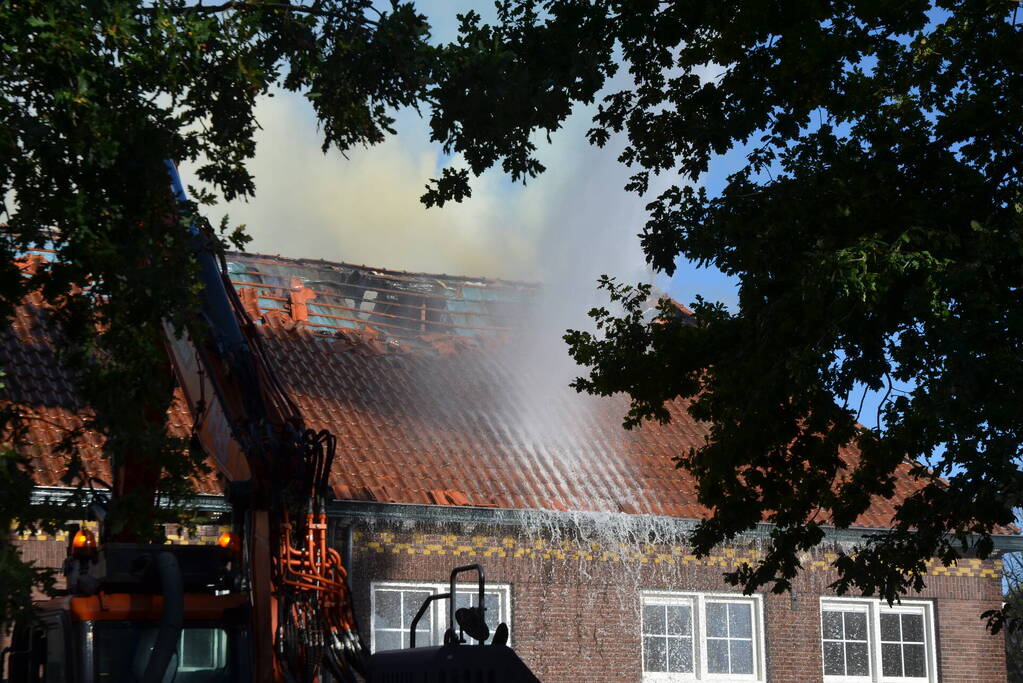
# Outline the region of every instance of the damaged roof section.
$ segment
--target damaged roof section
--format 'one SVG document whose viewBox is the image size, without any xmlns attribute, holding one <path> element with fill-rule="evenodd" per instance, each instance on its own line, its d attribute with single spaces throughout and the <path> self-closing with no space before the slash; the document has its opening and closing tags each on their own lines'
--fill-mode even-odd
<svg viewBox="0 0 1023 683">
<path fill-rule="evenodd" d="M 467 345 L 468 340 L 499 339 L 515 327 L 515 323 L 532 305 L 539 291 L 539 285 L 493 279 L 403 272 L 342 263 L 264 256 L 232 252 L 227 254 L 227 272 L 252 320 L 276 327 L 303 326 L 317 334 L 345 339 L 369 352 L 384 352 L 388 350 L 453 352 Z"/>
</svg>

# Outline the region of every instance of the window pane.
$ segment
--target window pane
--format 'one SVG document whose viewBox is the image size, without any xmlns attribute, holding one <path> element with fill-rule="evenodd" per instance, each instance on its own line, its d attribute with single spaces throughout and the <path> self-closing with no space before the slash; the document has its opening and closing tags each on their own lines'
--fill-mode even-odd
<svg viewBox="0 0 1023 683">
<path fill-rule="evenodd" d="M 843 638 L 842 617 L 843 612 L 833 611 L 824 611 L 822 619 L 822 633 L 824 639 L 830 639 L 839 640 Z"/>
<path fill-rule="evenodd" d="M 919 614 L 903 614 L 901 619 L 902 631 L 902 640 L 905 642 L 915 642 L 920 643 L 924 642 L 923 629 L 923 615 Z"/>
<path fill-rule="evenodd" d="M 474 607 L 478 605 L 478 590 L 462 590 L 460 589 L 456 591 L 456 598 L 455 602 L 456 609 L 464 607 Z M 489 616 L 498 614 L 500 606 L 500 594 L 488 591 L 484 593 L 484 605 L 487 611 L 486 614 Z"/>
<path fill-rule="evenodd" d="M 666 639 L 661 637 L 656 637 L 646 636 L 644 639 L 644 670 L 650 672 L 664 672 L 667 670 L 666 665 Z"/>
<path fill-rule="evenodd" d="M 665 618 L 666 608 L 662 605 L 643 605 L 643 632 L 647 634 L 664 634 L 667 632 Z"/>
<path fill-rule="evenodd" d="M 900 615 L 888 613 L 880 615 L 881 641 L 897 642 L 901 640 L 900 619 Z"/>
<path fill-rule="evenodd" d="M 214 628 L 184 628 L 181 633 L 178 649 L 179 653 L 179 666 L 184 669 L 216 670 L 224 667 L 226 660 L 225 644 L 227 639 L 225 630 Z"/>
<path fill-rule="evenodd" d="M 844 612 L 845 634 L 845 640 L 854 640 L 867 641 L 867 615 L 863 612 Z"/>
<path fill-rule="evenodd" d="M 903 675 L 901 651 L 901 646 L 897 644 L 882 644 L 882 667 L 883 675 L 900 677 Z"/>
<path fill-rule="evenodd" d="M 375 605 L 374 609 L 375 621 L 376 628 L 400 628 L 400 593 L 396 591 L 377 590 L 375 593 Z"/>
<path fill-rule="evenodd" d="M 752 638 L 752 608 L 750 604 L 746 603 L 730 603 L 728 606 L 729 628 L 729 636 L 733 638 Z"/>
<path fill-rule="evenodd" d="M 143 669 L 158 635 L 155 622 L 110 622 L 100 621 L 95 624 L 95 680 L 103 682 L 139 681 L 139 666 Z M 167 675 L 179 683 L 200 681 L 204 683 L 226 683 L 236 678 L 230 667 L 232 640 L 226 630 L 219 628 L 195 627 L 185 624 L 177 643 L 178 662 L 176 671 L 172 668 Z M 66 674 L 55 678 L 62 671 L 48 666 L 46 672 L 46 682 L 65 683 L 70 679 Z M 55 642 L 51 636 L 49 643 Z"/>
<path fill-rule="evenodd" d="M 727 636 L 727 603 L 706 603 L 707 635 L 713 637 L 723 637 Z"/>
<path fill-rule="evenodd" d="M 752 641 L 748 640 L 730 640 L 730 659 L 731 669 L 730 673 L 737 674 L 753 674 L 753 658 Z"/>
<path fill-rule="evenodd" d="M 868 647 L 867 643 L 862 643 L 854 642 L 845 644 L 846 666 L 846 675 L 853 676 L 869 676 L 870 672 Z"/>
<path fill-rule="evenodd" d="M 667 670 L 671 672 L 682 673 L 693 673 L 692 645 L 692 638 L 671 638 L 667 640 Z"/>
<path fill-rule="evenodd" d="M 500 594 L 487 592 L 484 596 L 484 603 L 485 611 L 484 615 L 488 624 L 492 631 L 504 618 L 501 609 Z"/>
<path fill-rule="evenodd" d="M 922 677 L 926 676 L 925 648 L 923 644 L 908 644 L 903 646 L 904 660 L 905 670 L 904 675 L 908 677 Z"/>
<path fill-rule="evenodd" d="M 497 593 L 486 592 L 484 595 L 484 604 L 485 610 L 483 616 L 489 630 L 490 634 L 485 642 L 489 644 L 492 640 L 494 632 L 498 624 L 505 620 L 501 607 L 500 595 Z M 478 594 L 473 598 L 473 602 L 478 602 Z"/>
<path fill-rule="evenodd" d="M 402 645 L 402 640 L 401 633 L 397 631 L 377 631 L 375 634 L 375 645 L 376 651 L 401 649 Z M 417 646 L 420 644 L 417 641 Z"/>
<path fill-rule="evenodd" d="M 843 648 L 842 642 L 823 642 L 824 671 L 825 675 L 845 675 Z"/>
<path fill-rule="evenodd" d="M 403 591 L 404 599 L 404 616 L 402 625 L 405 627 L 410 627 L 412 621 L 421 605 L 432 593 L 428 591 Z M 429 611 L 424 615 L 423 619 L 428 619 Z"/>
<path fill-rule="evenodd" d="M 707 653 L 708 671 L 711 673 L 729 673 L 728 654 L 728 640 L 707 640 Z"/>
<path fill-rule="evenodd" d="M 673 635 L 691 635 L 692 631 L 692 626 L 691 622 L 692 618 L 691 608 L 688 606 L 669 606 L 667 609 L 667 633 Z"/>
</svg>

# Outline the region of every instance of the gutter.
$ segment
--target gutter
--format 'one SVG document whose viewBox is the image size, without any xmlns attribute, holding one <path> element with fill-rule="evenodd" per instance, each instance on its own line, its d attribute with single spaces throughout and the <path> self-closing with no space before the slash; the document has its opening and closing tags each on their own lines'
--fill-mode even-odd
<svg viewBox="0 0 1023 683">
<path fill-rule="evenodd" d="M 699 520 L 664 516 L 620 513 L 578 512 L 565 512 L 550 510 L 521 510 L 505 508 L 335 500 L 328 504 L 327 513 L 330 518 L 348 526 L 361 522 L 421 522 L 439 524 L 477 524 L 490 526 L 525 527 L 542 523 L 549 526 L 576 527 L 585 532 L 608 526 L 624 532 L 646 535 L 652 532 L 663 538 L 675 537 L 682 538 L 695 528 Z M 850 545 L 861 541 L 867 536 L 883 534 L 885 529 L 861 527 L 842 529 L 824 526 L 826 542 Z M 65 487 L 36 486 L 32 492 L 32 505 L 66 504 L 72 500 L 76 489 Z M 210 513 L 230 513 L 232 508 L 223 495 L 197 494 L 182 505 Z M 1023 551 L 1023 535 L 992 535 L 994 555 Z M 755 529 L 739 534 L 738 538 L 747 541 L 766 541 L 775 525 L 760 523 Z"/>
<path fill-rule="evenodd" d="M 44 506 L 51 505 L 66 506 L 72 503 L 79 492 L 78 488 L 70 487 L 44 486 L 36 486 L 32 489 L 30 502 L 31 506 Z M 180 507 L 212 513 L 229 513 L 232 509 L 231 505 L 223 495 L 206 494 L 196 494 L 186 499 L 182 499 Z M 94 493 L 110 496 L 110 491 L 106 489 L 92 489 Z M 166 500 L 160 500 L 160 507 L 167 509 L 173 508 Z M 90 501 L 86 498 L 81 501 L 81 506 L 84 512 Z M 88 496 L 89 492 L 84 490 L 81 492 Z"/>
</svg>

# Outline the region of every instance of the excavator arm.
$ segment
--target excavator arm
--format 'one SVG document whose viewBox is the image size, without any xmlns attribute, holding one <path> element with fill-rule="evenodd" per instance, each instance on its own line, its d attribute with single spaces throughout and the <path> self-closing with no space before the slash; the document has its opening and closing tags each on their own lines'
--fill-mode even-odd
<svg viewBox="0 0 1023 683">
<path fill-rule="evenodd" d="M 243 573 L 252 608 L 252 631 L 257 681 L 315 681 L 323 669 L 340 681 L 355 680 L 364 674 L 368 653 L 356 629 L 350 594 L 340 556 L 329 544 L 326 505 L 332 494 L 328 481 L 337 440 L 330 432 L 307 430 L 300 412 L 277 379 L 254 322 L 248 317 L 226 275 L 226 268 L 210 247 L 211 237 L 194 220 L 189 228 L 202 286 L 200 319 L 195 339 L 165 323 L 167 352 L 195 422 L 196 439 L 227 479 L 243 553 Z M 173 190 L 183 208 L 188 201 L 174 164 L 167 163 Z"/>
</svg>

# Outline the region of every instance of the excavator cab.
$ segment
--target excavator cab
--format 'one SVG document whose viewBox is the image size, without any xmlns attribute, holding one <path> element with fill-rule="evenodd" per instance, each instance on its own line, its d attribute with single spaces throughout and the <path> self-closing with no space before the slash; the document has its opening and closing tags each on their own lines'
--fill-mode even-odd
<svg viewBox="0 0 1023 683">
<path fill-rule="evenodd" d="M 103 614 L 88 613 L 98 606 L 96 602 L 83 604 L 76 598 L 62 598 L 40 604 L 34 622 L 16 627 L 6 662 L 7 681 L 11 683 L 136 683 L 143 680 L 159 633 L 159 617 L 145 613 L 149 606 L 131 611 L 120 596 L 113 595 Z M 191 619 L 186 607 L 186 619 L 177 641 L 177 646 L 159 683 L 227 683 L 248 680 L 247 627 L 244 621 Z M 207 608 L 202 616 L 210 616 Z"/>
<path fill-rule="evenodd" d="M 64 572 L 68 580 L 67 594 L 38 604 L 30 619 L 16 625 L 10 646 L 5 653 L 4 672 L 9 683 L 222 683 L 251 680 L 251 663 L 248 602 L 244 593 L 228 590 L 236 581 L 233 549 L 214 546 L 179 546 L 108 543 L 99 548 L 89 530 L 79 530 L 73 535 Z"/>
</svg>

